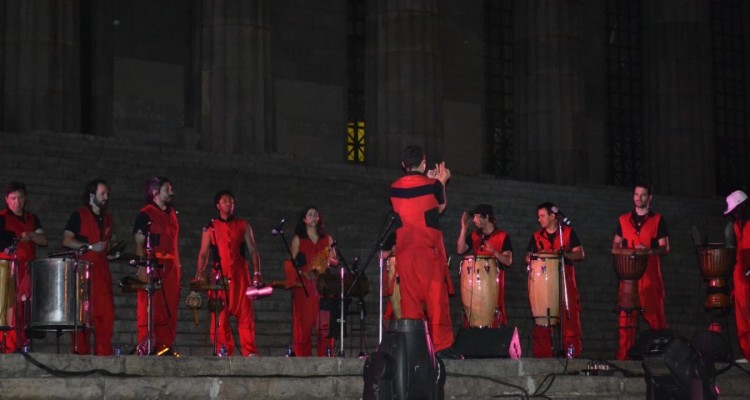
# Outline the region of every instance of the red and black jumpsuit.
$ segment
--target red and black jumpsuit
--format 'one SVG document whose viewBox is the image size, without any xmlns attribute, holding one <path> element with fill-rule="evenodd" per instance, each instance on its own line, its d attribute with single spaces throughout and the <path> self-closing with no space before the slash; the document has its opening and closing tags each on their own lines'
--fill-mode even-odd
<svg viewBox="0 0 750 400">
<path fill-rule="evenodd" d="M 473 255 L 487 257 L 494 257 L 493 253 L 485 249 L 484 243 L 489 243 L 493 248 L 501 253 L 508 251 L 512 251 L 512 247 L 510 239 L 506 231 L 495 229 L 493 232 L 485 236 L 475 230 L 470 233 L 466 238 L 466 242 L 470 250 L 463 255 Z M 498 279 L 498 296 L 497 309 L 499 313 L 496 317 L 492 327 L 496 328 L 507 324 L 507 319 L 504 298 L 504 269 L 506 268 L 497 261 L 499 270 Z M 463 326 L 468 328 L 468 321 L 464 320 Z"/>
<path fill-rule="evenodd" d="M 24 317 L 24 299 L 29 308 L 30 288 L 29 263 L 36 259 L 36 244 L 32 241 L 17 241 L 15 258 L 16 258 L 18 286 L 16 302 L 14 309 L 16 329 L 5 331 L 5 346 L 0 346 L 7 353 L 15 352 L 19 345 L 27 341 L 24 329 L 27 322 Z M 42 228 L 40 221 L 35 215 L 29 212 L 24 212 L 22 216 L 18 216 L 7 208 L 0 212 L 1 226 L 9 241 L 20 237 L 25 232 L 34 232 Z M 12 242 L 2 244 L 5 248 L 13 243 Z"/>
<path fill-rule="evenodd" d="M 140 232 L 145 235 L 150 230 L 152 249 L 164 268 L 156 269 L 155 276 L 161 279 L 161 289 L 156 290 L 152 297 L 152 323 L 155 340 L 150 348 L 158 350 L 172 347 L 176 334 L 181 274 L 181 268 L 177 257 L 179 228 L 179 224 L 174 209 L 168 206 L 165 210 L 161 210 L 155 203 L 149 203 L 141 209 L 134 227 L 134 233 Z M 147 295 L 145 291 L 138 291 L 137 314 L 138 338 L 140 344 L 148 337 Z M 147 222 L 151 222 L 150 228 Z"/>
<path fill-rule="evenodd" d="M 90 263 L 90 283 L 91 287 L 89 300 L 92 325 L 94 329 L 95 345 L 95 355 L 112 355 L 113 324 L 115 319 L 112 281 L 106 249 L 100 252 L 89 251 L 79 258 Z M 66 225 L 65 230 L 73 233 L 77 241 L 92 244 L 110 241 L 112 232 L 112 219 L 110 214 L 102 211 L 100 215 L 95 215 L 89 206 L 78 208 L 70 217 Z M 77 350 L 79 354 L 89 354 L 90 333 L 86 331 L 77 333 Z"/>
<path fill-rule="evenodd" d="M 666 223 L 660 214 L 651 212 L 643 216 L 638 215 L 634 211 L 624 214 L 619 217 L 615 234 L 623 238 L 622 248 L 636 248 L 640 246 L 655 249 L 659 247 L 659 239 L 669 237 Z M 639 282 L 639 296 L 644 318 L 651 330 L 666 329 L 667 325 L 664 309 L 664 298 L 665 294 L 660 265 L 660 257 L 656 255 L 650 255 L 645 273 Z M 621 310 L 619 314 L 619 344 L 616 356 L 617 360 L 628 360 L 628 353 L 635 341 L 638 313 L 631 310 Z"/>
<path fill-rule="evenodd" d="M 569 309 L 569 318 L 561 301 L 560 310 L 564 350 L 566 351 L 571 345 L 573 348 L 573 357 L 578 358 L 582 349 L 582 332 L 580 320 L 581 305 L 576 280 L 576 276 L 573 263 L 565 258 L 564 268 Z M 547 252 L 560 252 L 560 240 L 558 230 L 550 234 L 542 228 L 532 236 L 527 249 L 530 253 Z M 535 358 L 546 358 L 553 357 L 552 344 L 552 326 L 535 325 L 533 336 L 533 354 Z M 576 247 L 581 246 L 575 230 L 564 225 L 562 230 L 564 251 L 569 252 Z"/>
<path fill-rule="evenodd" d="M 210 234 L 212 244 L 218 251 L 222 275 L 230 280 L 227 288 L 228 294 L 228 300 L 219 315 L 218 329 L 216 333 L 215 313 L 212 313 L 211 330 L 212 340 L 217 334 L 215 354 L 219 354 L 222 345 L 230 356 L 234 353 L 234 341 L 232 332 L 229 322 L 229 315 L 236 316 L 241 355 L 246 356 L 257 353 L 257 348 L 255 342 L 255 326 L 252 302 L 245 294 L 252 283 L 248 266 L 248 261 L 245 255 L 247 251 L 245 240 L 245 235 L 249 226 L 245 220 L 237 218 L 230 218 L 229 220 L 215 219 L 206 228 Z M 209 292 L 209 298 L 217 297 L 223 300 L 226 296 L 223 290 Z M 218 271 L 211 271 L 215 276 Z"/>
<path fill-rule="evenodd" d="M 435 351 L 446 349 L 452 345 L 454 338 L 451 322 L 448 299 L 449 293 L 447 262 L 442 233 L 439 223 L 439 206 L 445 202 L 443 186 L 441 182 L 418 173 L 409 173 L 394 182 L 390 189 L 390 198 L 393 209 L 397 215 L 396 224 L 396 270 L 400 278 L 401 310 L 403 319 L 426 319 Z"/>
<path fill-rule="evenodd" d="M 737 335 L 741 350 L 744 358 L 750 360 L 750 305 L 748 302 L 750 299 L 750 278 L 746 274 L 750 269 L 750 225 L 747 220 L 734 222 L 734 229 L 737 239 L 737 252 L 736 261 L 733 274 L 735 311 Z"/>
<path fill-rule="evenodd" d="M 317 346 L 317 356 L 327 356 L 329 351 L 333 354 L 334 346 L 334 338 L 329 338 L 330 320 L 329 311 L 321 310 L 320 305 L 321 297 L 317 290 L 317 280 L 306 278 L 313 271 L 311 260 L 329 259 L 321 253 L 328 251 L 330 244 L 328 235 L 319 236 L 318 242 L 314 242 L 307 238 L 299 237 L 299 253 L 304 255 L 306 262 L 299 270 L 302 277 L 301 283 L 290 261 L 285 264 L 286 280 L 286 286 L 292 290 L 293 318 L 293 351 L 297 357 L 307 357 L 312 355 L 312 329 L 316 326 Z M 307 295 L 302 287 L 296 285 L 300 283 L 304 285 L 307 291 Z"/>
</svg>

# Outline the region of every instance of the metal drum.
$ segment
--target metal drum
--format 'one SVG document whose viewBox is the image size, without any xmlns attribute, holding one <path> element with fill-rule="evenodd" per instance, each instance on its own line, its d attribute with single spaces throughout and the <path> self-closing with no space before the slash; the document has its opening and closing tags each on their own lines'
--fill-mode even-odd
<svg viewBox="0 0 750 400">
<path fill-rule="evenodd" d="M 639 249 L 623 249 L 623 253 L 613 254 L 613 262 L 616 274 L 620 282 L 618 293 L 618 308 L 622 310 L 635 310 L 640 309 L 640 302 L 638 282 L 645 272 L 648 265 L 648 251 Z"/>
<path fill-rule="evenodd" d="M 558 325 L 560 317 L 560 302 L 559 293 L 560 285 L 558 268 L 560 258 L 556 253 L 554 254 L 540 254 L 531 257 L 528 269 L 528 283 L 529 297 L 533 316 L 536 324 L 543 326 Z"/>
<path fill-rule="evenodd" d="M 460 270 L 461 296 L 467 321 L 470 327 L 491 327 L 495 321 L 497 314 L 499 291 L 498 281 L 500 272 L 496 259 L 491 257 L 469 255 L 464 257 L 461 263 Z"/>
<path fill-rule="evenodd" d="M 11 330 L 15 328 L 15 315 L 14 308 L 16 301 L 16 280 L 15 263 L 9 260 L 0 259 L 0 330 Z"/>
<path fill-rule="evenodd" d="M 31 281 L 31 315 L 29 327 L 33 329 L 44 330 L 68 330 L 81 329 L 90 325 L 90 263 L 86 261 L 63 258 L 37 260 L 30 263 Z"/>
<path fill-rule="evenodd" d="M 730 306 L 729 291 L 727 281 L 733 272 L 736 256 L 736 248 L 727 248 L 724 243 L 711 243 L 701 246 L 696 246 L 696 252 L 701 272 L 708 285 L 707 292 L 707 299 L 705 305 L 706 309 L 725 308 Z"/>
</svg>

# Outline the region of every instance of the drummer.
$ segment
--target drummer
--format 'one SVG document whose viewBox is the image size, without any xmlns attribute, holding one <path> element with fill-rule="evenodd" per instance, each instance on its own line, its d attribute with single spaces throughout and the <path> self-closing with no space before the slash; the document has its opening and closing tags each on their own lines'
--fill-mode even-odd
<svg viewBox="0 0 750 400">
<path fill-rule="evenodd" d="M 114 310 L 112 279 L 107 255 L 112 234 L 112 216 L 107 210 L 109 188 L 107 182 L 102 179 L 95 179 L 86 184 L 83 194 L 83 205 L 71 214 L 65 227 L 63 234 L 62 245 L 68 248 L 77 250 L 84 247 L 88 250 L 79 258 L 91 262 L 91 287 L 90 298 L 92 323 L 94 328 L 95 344 L 95 354 L 104 356 L 113 355 L 112 340 L 113 336 Z M 73 351 L 79 354 L 89 354 L 90 337 L 89 330 L 77 334 L 72 345 Z"/>
<path fill-rule="evenodd" d="M 660 256 L 669 254 L 669 237 L 666 223 L 663 217 L 650 209 L 650 204 L 653 198 L 653 192 L 650 184 L 641 183 L 634 185 L 633 192 L 634 209 L 619 216 L 616 227 L 612 247 L 612 254 L 618 254 L 629 249 L 646 249 L 649 255 L 648 264 L 645 272 L 639 283 L 639 296 L 644 318 L 651 330 L 658 330 L 667 328 L 667 324 L 664 311 L 664 300 L 665 292 L 660 267 Z M 619 345 L 616 355 L 616 360 L 625 360 L 629 358 L 628 353 L 635 340 L 638 313 L 621 309 L 619 316 Z"/>
<path fill-rule="evenodd" d="M 162 176 L 154 176 L 148 180 L 145 192 L 146 203 L 136 217 L 133 230 L 135 245 L 135 254 L 140 257 L 146 257 L 150 245 L 157 262 L 161 267 L 154 270 L 154 277 L 161 279 L 161 286 L 152 296 L 152 320 L 153 334 L 151 346 L 152 353 L 160 354 L 175 354 L 173 347 L 176 335 L 181 272 L 178 243 L 179 225 L 176 212 L 172 205 L 174 193 L 170 180 Z M 145 355 L 145 340 L 149 339 L 148 324 L 148 298 L 145 291 L 139 291 L 137 304 L 138 354 Z M 146 276 L 145 268 L 139 268 L 138 278 L 145 282 L 150 278 Z"/>
<path fill-rule="evenodd" d="M 461 217 L 461 228 L 457 243 L 457 253 L 461 255 L 488 256 L 495 258 L 501 265 L 507 268 L 512 265 L 512 247 L 510 238 L 506 231 L 497 228 L 492 205 L 480 204 L 471 212 L 475 228 L 468 235 L 469 215 L 465 210 Z M 504 299 L 504 269 L 500 269 L 498 276 L 498 300 L 497 304 L 499 312 L 494 321 L 493 327 L 506 326 L 507 320 Z M 468 321 L 464 320 L 464 326 L 467 327 Z"/>
<path fill-rule="evenodd" d="M 562 328 L 564 351 L 572 351 L 571 357 L 578 358 L 582 349 L 580 315 L 581 309 L 575 275 L 573 261 L 583 261 L 585 257 L 584 249 L 574 229 L 566 225 L 556 205 L 550 202 L 546 202 L 537 206 L 537 219 L 541 228 L 532 235 L 528 245 L 525 260 L 528 266 L 533 255 L 561 253 L 561 248 L 559 227 L 562 223 L 562 238 L 566 289 L 569 308 L 567 313 L 563 304 L 560 304 L 560 316 Z M 535 325 L 533 336 L 533 355 L 537 358 L 546 358 L 553 357 L 552 328 L 551 324 L 547 326 Z"/>
<path fill-rule="evenodd" d="M 302 210 L 296 224 L 295 233 L 291 241 L 291 255 L 297 268 L 299 268 L 303 283 L 299 282 L 296 274 L 287 273 L 288 287 L 292 287 L 293 309 L 293 350 L 296 356 L 306 357 L 312 355 L 312 329 L 316 326 L 317 346 L 317 356 L 329 356 L 333 354 L 334 346 L 334 340 L 330 334 L 330 313 L 336 305 L 335 299 L 321 298 L 316 287 L 318 275 L 328 273 L 328 267 L 338 265 L 338 259 L 335 251 L 330 251 L 335 239 L 326 232 L 322 216 L 316 206 L 308 206 Z M 304 288 L 296 284 L 304 284 Z"/>
<path fill-rule="evenodd" d="M 748 302 L 750 298 L 750 223 L 750 202 L 747 201 L 748 197 L 744 191 L 736 190 L 726 197 L 727 207 L 724 214 L 732 218 L 737 247 L 736 258 L 733 274 L 735 310 L 735 317 L 738 341 L 745 363 L 750 357 L 750 306 Z"/>
<path fill-rule="evenodd" d="M 0 343 L 0 350 L 6 353 L 15 352 L 27 339 L 24 331 L 25 325 L 24 310 L 28 305 L 27 300 L 30 296 L 30 283 L 28 269 L 28 264 L 36 259 L 36 246 L 46 247 L 47 243 L 46 235 L 38 218 L 33 214 L 25 210 L 27 199 L 26 187 L 23 182 L 13 181 L 6 185 L 4 193 L 7 208 L 0 212 L 0 257 L 8 259 L 17 258 L 17 274 L 19 286 L 15 308 L 15 321 L 16 329 L 3 332 L 3 343 Z"/>
<path fill-rule="evenodd" d="M 224 347 L 227 355 L 233 355 L 235 346 L 229 320 L 230 314 L 236 317 L 240 343 L 240 351 L 243 356 L 257 356 L 257 348 L 255 342 L 255 326 L 252 302 L 245 294 L 250 285 L 258 285 L 262 282 L 259 257 L 252 228 L 246 220 L 234 217 L 235 195 L 229 190 L 220 190 L 214 197 L 214 204 L 218 212 L 218 219 L 213 219 L 203 228 L 195 278 L 198 281 L 215 283 L 221 281 L 216 278 L 225 278 L 229 280 L 225 288 L 221 283 L 219 290 L 211 291 L 210 296 L 224 301 L 216 322 L 216 312 L 213 312 L 210 330 L 212 341 L 215 345 L 214 354 L 221 354 Z M 213 268 L 208 268 L 209 252 L 213 257 Z M 252 274 L 248 267 L 248 261 L 252 262 Z M 209 276 L 215 277 L 209 280 Z"/>
</svg>

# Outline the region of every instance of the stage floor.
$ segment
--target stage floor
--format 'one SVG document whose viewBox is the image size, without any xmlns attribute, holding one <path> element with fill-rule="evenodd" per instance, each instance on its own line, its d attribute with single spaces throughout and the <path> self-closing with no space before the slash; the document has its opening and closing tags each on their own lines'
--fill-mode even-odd
<svg viewBox="0 0 750 400">
<path fill-rule="evenodd" d="M 342 358 L 228 357 L 140 357 L 136 356 L 106 357 L 30 353 L 0 355 L 0 399 L 166 399 L 241 399 L 360 399 L 362 395 L 364 381 L 362 377 L 364 359 Z M 640 361 L 610 362 L 615 370 L 611 376 L 587 376 L 582 371 L 589 369 L 590 360 L 543 360 L 524 358 L 519 359 L 445 360 L 447 373 L 445 399 L 506 397 L 511 398 L 593 399 L 646 399 L 646 384 Z M 750 375 L 735 367 L 716 378 L 722 399 L 750 399 Z M 749 364 L 741 364 L 746 370 Z"/>
</svg>

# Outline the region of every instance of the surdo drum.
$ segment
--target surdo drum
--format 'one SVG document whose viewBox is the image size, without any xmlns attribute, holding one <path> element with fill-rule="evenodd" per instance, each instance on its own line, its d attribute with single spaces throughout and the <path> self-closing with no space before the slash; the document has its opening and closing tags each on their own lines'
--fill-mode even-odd
<svg viewBox="0 0 750 400">
<path fill-rule="evenodd" d="M 31 281 L 31 317 L 29 323 L 29 328 L 41 330 L 66 330 L 81 329 L 90 325 L 90 263 L 84 260 L 76 260 L 67 258 L 40 259 L 30 263 Z"/>
</svg>

